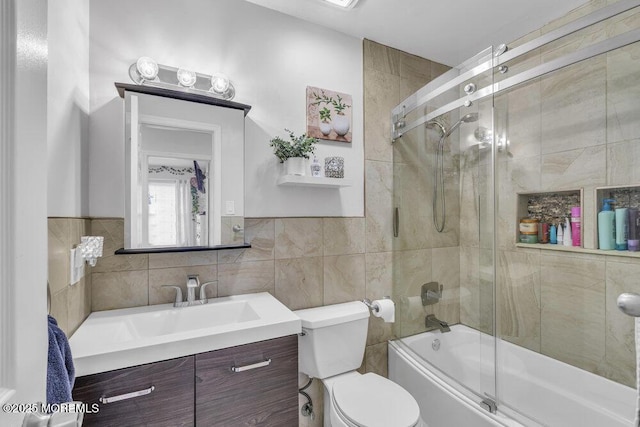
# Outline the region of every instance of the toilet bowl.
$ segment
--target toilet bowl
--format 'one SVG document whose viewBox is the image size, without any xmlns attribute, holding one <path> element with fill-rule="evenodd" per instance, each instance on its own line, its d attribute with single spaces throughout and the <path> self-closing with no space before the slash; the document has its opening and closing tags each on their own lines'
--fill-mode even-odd
<svg viewBox="0 0 640 427">
<path fill-rule="evenodd" d="M 383 377 L 373 373 L 360 374 L 356 371 L 361 365 L 364 354 L 368 326 L 369 310 L 363 303 L 357 301 L 295 311 L 302 321 L 303 334 L 299 339 L 299 370 L 310 377 L 321 379 L 324 389 L 324 427 L 412 427 L 420 425 L 420 416 L 418 404 L 412 396 L 399 385 Z"/>
</svg>

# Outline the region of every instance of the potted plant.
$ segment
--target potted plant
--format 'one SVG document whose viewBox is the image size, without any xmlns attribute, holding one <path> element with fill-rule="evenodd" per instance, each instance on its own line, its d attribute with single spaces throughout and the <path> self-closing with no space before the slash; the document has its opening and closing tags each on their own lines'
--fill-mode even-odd
<svg viewBox="0 0 640 427">
<path fill-rule="evenodd" d="M 334 118 L 332 123 L 334 131 L 340 136 L 344 136 L 349 132 L 350 126 L 350 121 L 348 117 L 344 113 L 344 109 L 352 107 L 344 102 L 340 95 L 337 95 L 337 100 L 332 99 L 331 102 L 336 113 L 336 117 Z"/>
<path fill-rule="evenodd" d="M 332 129 L 331 120 L 331 111 L 327 107 L 323 107 L 319 112 L 320 122 L 319 127 L 322 134 L 326 136 L 329 135 Z"/>
<path fill-rule="evenodd" d="M 305 133 L 297 137 L 292 131 L 285 129 L 289 134 L 290 141 L 284 140 L 278 136 L 270 140 L 270 146 L 273 147 L 275 156 L 280 160 L 280 162 L 285 164 L 287 175 L 305 175 L 306 167 L 305 159 L 309 159 L 309 155 L 314 152 L 316 143 L 318 142 L 318 138 L 310 137 Z"/>
</svg>

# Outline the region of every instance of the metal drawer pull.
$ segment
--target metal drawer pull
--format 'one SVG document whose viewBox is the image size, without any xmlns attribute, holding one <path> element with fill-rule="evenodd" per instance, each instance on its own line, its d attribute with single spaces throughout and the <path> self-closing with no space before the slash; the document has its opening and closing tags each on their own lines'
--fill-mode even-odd
<svg viewBox="0 0 640 427">
<path fill-rule="evenodd" d="M 115 396 L 113 397 L 100 397 L 99 401 L 103 404 L 107 404 L 129 399 L 146 395 L 150 394 L 155 389 L 154 385 L 146 389 Z"/>
<path fill-rule="evenodd" d="M 231 369 L 234 372 L 241 372 L 258 368 L 263 367 L 270 365 L 271 361 L 271 359 L 266 359 L 264 361 L 248 365 L 238 367 L 236 366 L 232 366 Z"/>
</svg>

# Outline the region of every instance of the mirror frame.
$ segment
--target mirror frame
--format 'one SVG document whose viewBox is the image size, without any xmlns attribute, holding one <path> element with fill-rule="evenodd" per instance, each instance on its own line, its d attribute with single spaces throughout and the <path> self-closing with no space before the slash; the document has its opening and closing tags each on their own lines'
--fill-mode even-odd
<svg viewBox="0 0 640 427">
<path fill-rule="evenodd" d="M 173 90 L 159 87 L 121 83 L 114 83 L 121 98 L 125 99 L 126 91 L 158 96 L 174 99 L 206 104 L 221 107 L 243 110 L 245 118 L 252 106 L 214 97 L 188 92 L 188 89 L 180 90 Z M 207 125 L 200 122 L 191 122 L 184 120 L 140 114 L 140 124 L 154 125 L 181 129 L 211 132 L 212 136 L 212 147 L 220 149 L 221 145 L 219 134 L 219 125 Z M 136 254 L 204 251 L 227 249 L 248 248 L 252 246 L 245 242 L 241 244 L 234 244 L 203 246 L 190 246 L 131 248 L 120 248 L 114 254 Z M 213 180 L 212 187 L 219 186 L 221 181 Z M 214 196 L 220 197 L 220 191 L 214 191 Z M 216 168 L 215 173 L 220 174 L 220 168 Z"/>
</svg>

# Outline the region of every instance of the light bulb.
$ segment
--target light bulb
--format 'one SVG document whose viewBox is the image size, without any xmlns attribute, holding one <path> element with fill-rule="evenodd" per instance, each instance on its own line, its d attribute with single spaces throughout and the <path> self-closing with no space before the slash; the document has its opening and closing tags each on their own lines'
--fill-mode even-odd
<svg viewBox="0 0 640 427">
<path fill-rule="evenodd" d="M 156 61 L 149 57 L 140 57 L 136 63 L 136 67 L 138 72 L 143 79 L 148 80 L 153 80 L 157 77 L 159 68 Z"/>
<path fill-rule="evenodd" d="M 179 83 L 183 86 L 188 87 L 192 87 L 196 82 L 197 76 L 196 78 L 196 73 L 190 70 L 188 70 L 180 68 L 177 72 L 177 76 Z"/>
<path fill-rule="evenodd" d="M 211 78 L 211 84 L 212 88 L 211 88 L 214 93 L 222 95 L 229 89 L 230 82 L 227 76 L 221 73 L 215 73 Z"/>
</svg>

